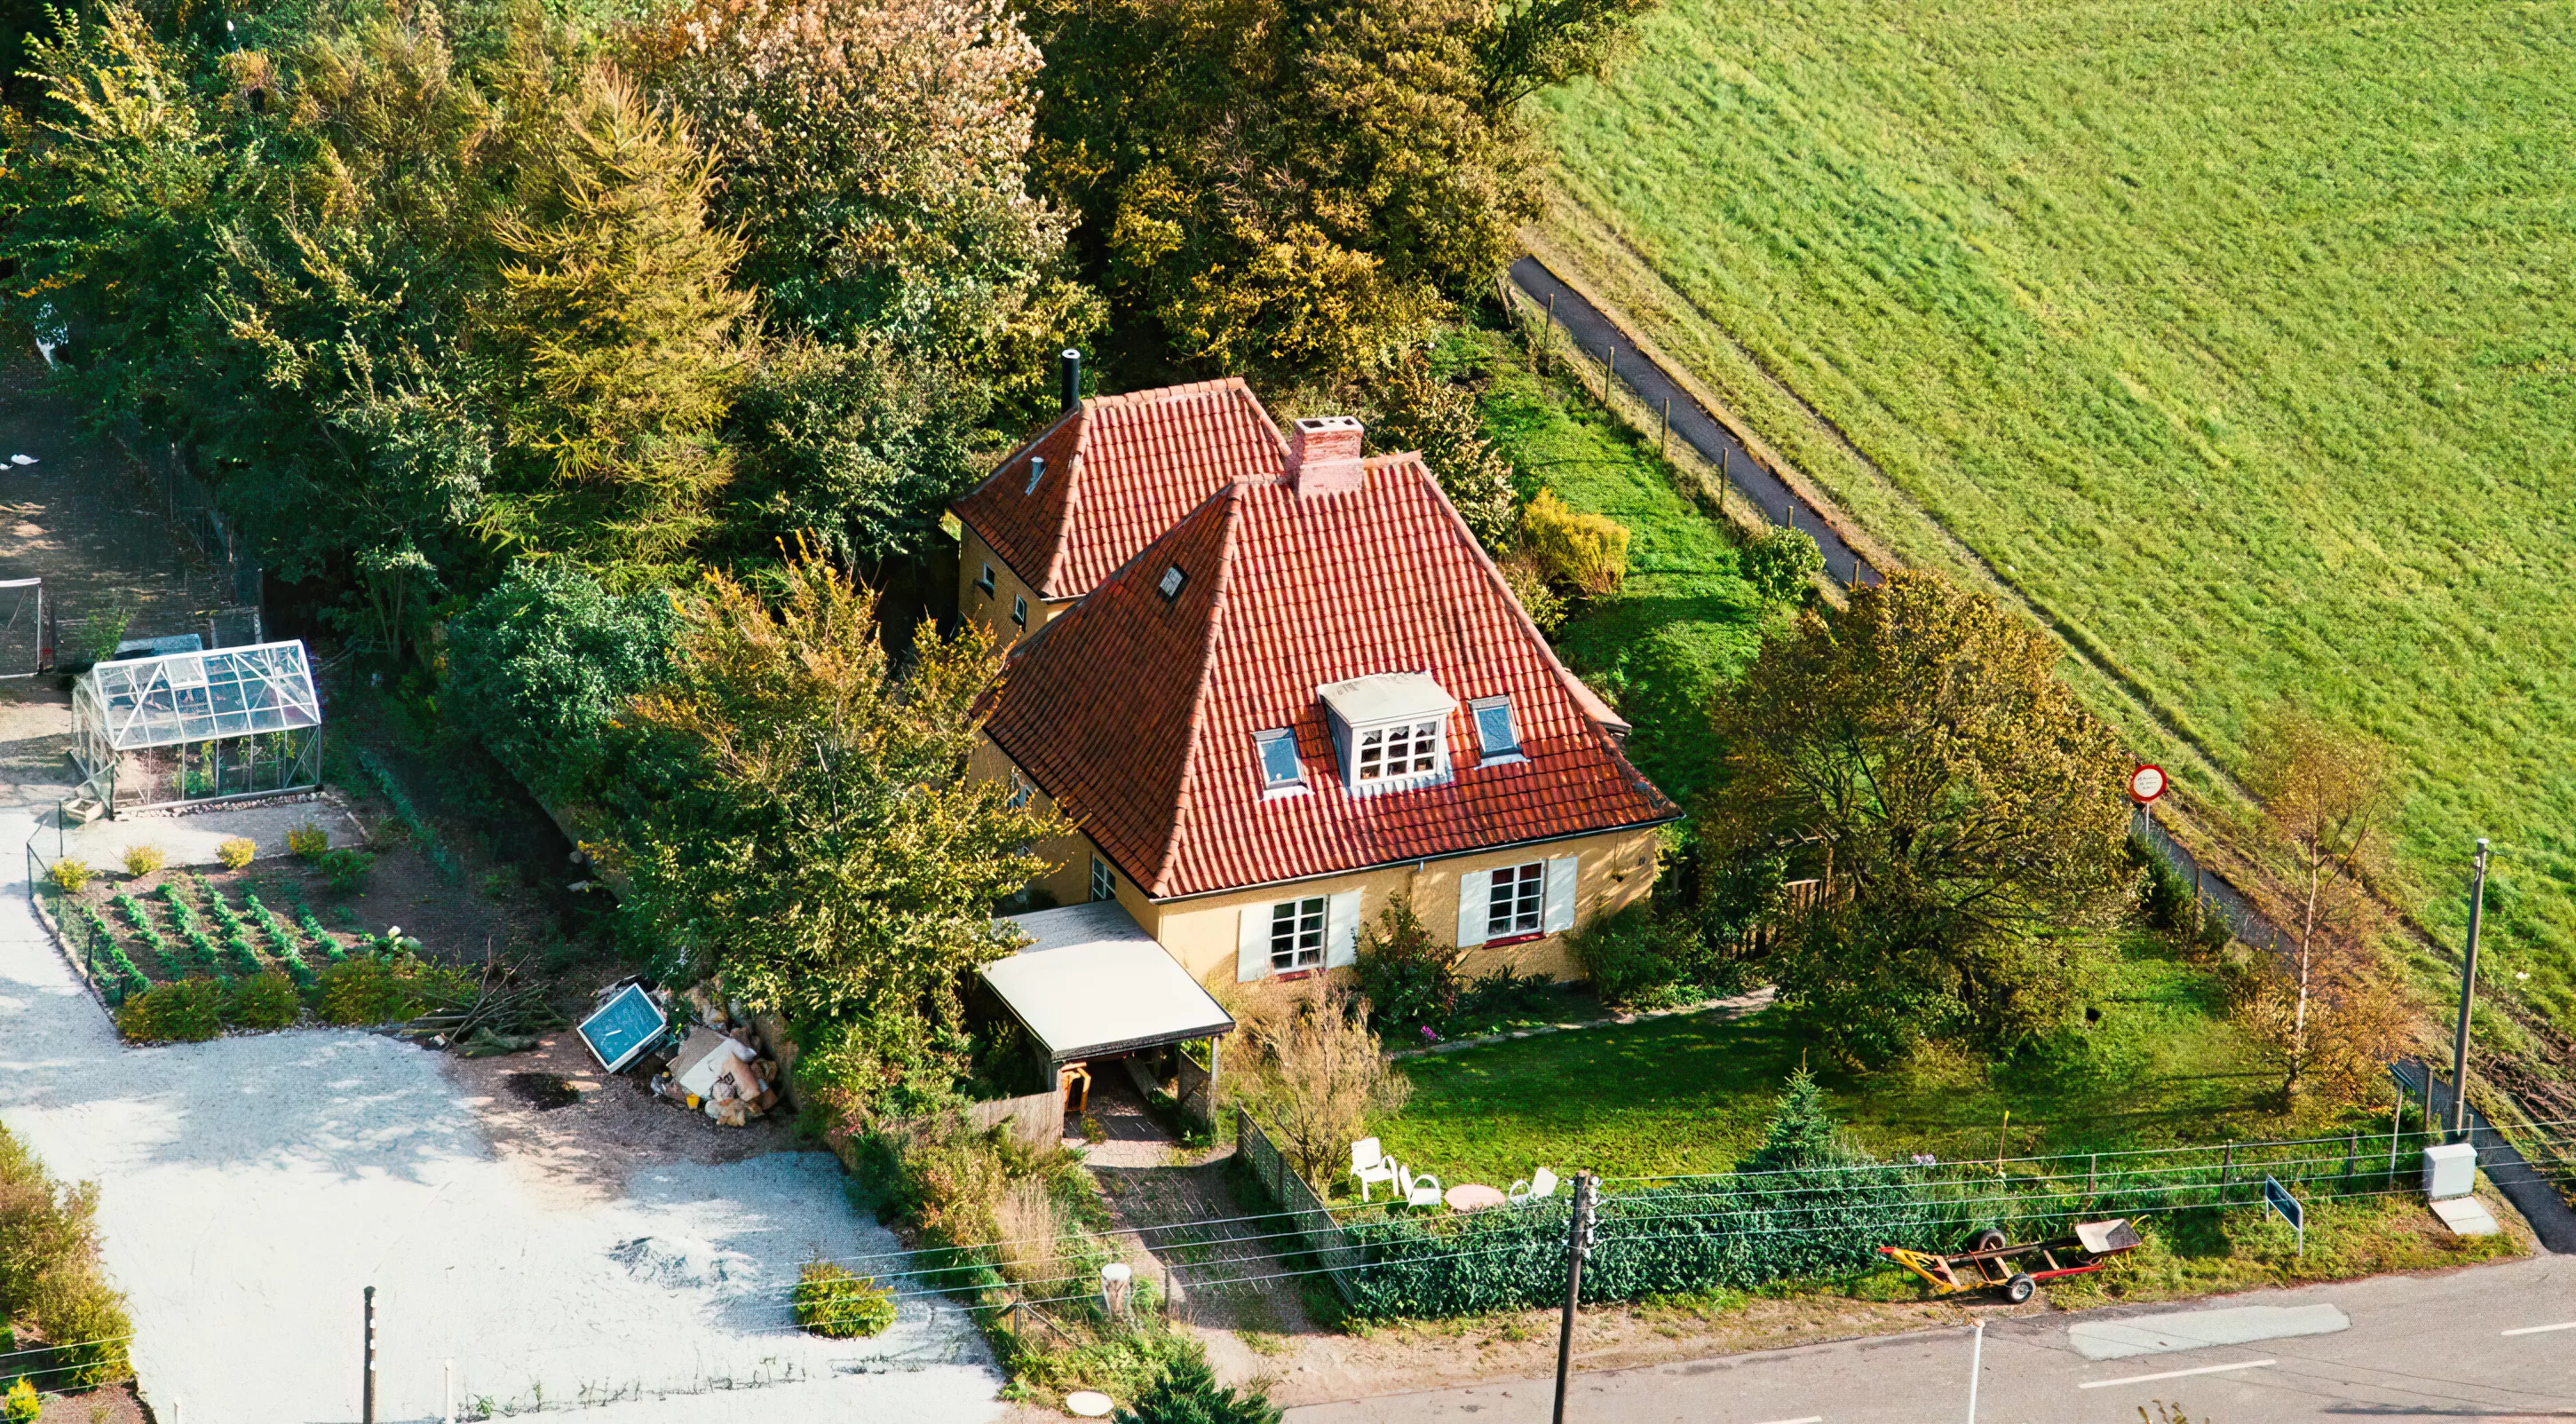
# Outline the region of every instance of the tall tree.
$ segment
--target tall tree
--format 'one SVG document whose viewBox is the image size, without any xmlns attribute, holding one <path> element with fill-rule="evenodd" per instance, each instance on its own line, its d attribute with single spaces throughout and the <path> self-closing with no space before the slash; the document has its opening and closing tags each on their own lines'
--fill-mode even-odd
<svg viewBox="0 0 2576 1424">
<path fill-rule="evenodd" d="M 1926 573 L 1901 573 L 1857 591 L 1845 613 L 1810 608 L 1787 634 L 1768 644 L 1713 719 L 1728 752 L 1727 779 L 1704 799 L 1702 845 L 1713 866 L 1778 866 L 1820 882 L 1811 908 L 1790 913 L 1772 964 L 1785 999 L 1841 1051 L 1863 1059 L 1896 1056 L 1926 1036 L 1965 1035 L 2008 1044 L 2060 1020 L 2082 987 L 2089 933 L 2104 928 L 2131 898 L 2123 851 L 2130 812 L 2119 790 L 2127 765 L 2112 734 L 2053 673 L 2058 653 L 2045 637 L 1984 598 Z"/>
<path fill-rule="evenodd" d="M 1303 378 L 1342 370 L 1451 295 L 1489 279 L 1510 259 L 1518 226 L 1537 212 L 1543 154 L 1521 101 L 1533 90 L 1597 65 L 1625 23 L 1652 0 L 1025 0 L 1028 26 L 1046 53 L 1048 80 L 1039 126 L 1046 186 L 1082 214 L 1094 270 L 1126 312 L 1153 324 L 1178 360 Z"/>
<path fill-rule="evenodd" d="M 1044 867 L 1025 847 L 1056 830 L 1051 819 L 1011 804 L 1003 787 L 968 780 L 964 765 L 978 733 L 972 707 L 998 668 L 988 640 L 977 630 L 944 641 L 925 623 L 899 672 L 881 646 L 874 596 L 816 557 L 791 560 L 774 603 L 722 575 L 711 575 L 685 605 L 669 683 L 637 700 L 629 720 L 681 749 L 691 768 L 671 798 L 630 827 L 611 853 L 634 879 L 628 912 L 682 975 L 718 977 L 734 996 L 815 1027 L 845 1109 L 862 1112 L 888 1092 L 929 1094 L 965 1072 L 961 995 L 964 975 L 1012 947 L 990 916 L 994 901 L 1022 887 Z"/>
<path fill-rule="evenodd" d="M 2268 917 L 2290 934 L 2287 945 L 2260 948 L 2241 1002 L 2242 1016 L 2282 1075 L 2282 1096 L 2293 1101 L 2313 1086 L 2343 1098 L 2370 1086 L 2403 1042 L 2406 1010 L 2373 946 L 2385 919 L 2368 887 L 2394 807 L 2386 748 L 2365 738 L 2344 734 L 2292 709 L 2279 709 L 2258 726 L 2247 782 L 2261 804 L 2259 898 Z"/>
</svg>

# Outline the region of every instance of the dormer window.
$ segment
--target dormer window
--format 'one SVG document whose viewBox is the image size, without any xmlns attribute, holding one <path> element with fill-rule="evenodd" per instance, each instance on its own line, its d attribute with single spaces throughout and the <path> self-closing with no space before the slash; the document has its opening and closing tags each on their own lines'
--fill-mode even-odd
<svg viewBox="0 0 2576 1424">
<path fill-rule="evenodd" d="M 1445 728 L 1456 703 L 1427 672 L 1377 674 L 1320 687 L 1317 694 L 1327 707 L 1347 786 L 1357 794 L 1377 794 L 1436 784 L 1449 777 Z"/>
<path fill-rule="evenodd" d="M 1175 599 L 1187 582 L 1187 574 L 1176 564 L 1168 567 L 1158 585 L 1159 592 L 1167 602 Z"/>
<path fill-rule="evenodd" d="M 1299 794 L 1308 791 L 1297 749 L 1294 730 L 1282 728 L 1255 732 L 1256 749 L 1265 796 Z"/>
<path fill-rule="evenodd" d="M 1479 744 L 1480 760 L 1485 763 L 1520 761 L 1526 759 L 1508 696 L 1471 700 L 1469 707 Z"/>
</svg>

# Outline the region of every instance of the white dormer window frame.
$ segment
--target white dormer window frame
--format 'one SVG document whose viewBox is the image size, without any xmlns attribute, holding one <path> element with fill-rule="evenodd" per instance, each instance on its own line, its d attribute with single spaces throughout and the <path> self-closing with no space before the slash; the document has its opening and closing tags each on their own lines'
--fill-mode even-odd
<svg viewBox="0 0 2576 1424">
<path fill-rule="evenodd" d="M 1449 764 L 1444 713 L 1353 728 L 1354 765 L 1352 779 L 1362 791 L 1432 784 L 1448 776 Z"/>
<path fill-rule="evenodd" d="M 1426 671 L 1372 674 L 1321 687 L 1317 691 L 1326 708 L 1346 790 L 1355 795 L 1377 795 L 1443 784 L 1452 778 L 1450 718 L 1459 705 Z"/>
</svg>

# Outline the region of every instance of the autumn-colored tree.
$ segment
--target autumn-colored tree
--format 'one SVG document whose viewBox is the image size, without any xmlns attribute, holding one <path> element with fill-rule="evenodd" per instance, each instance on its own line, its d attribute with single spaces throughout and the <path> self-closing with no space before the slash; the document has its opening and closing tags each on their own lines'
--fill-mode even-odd
<svg viewBox="0 0 2576 1424">
<path fill-rule="evenodd" d="M 1052 378 L 1047 349 L 1082 339 L 1097 323 L 1096 300 L 1067 275 L 1068 215 L 1027 193 L 1027 163 L 1040 57 L 1001 0 L 698 0 L 674 8 L 639 41 L 653 91 L 679 106 L 720 166 L 715 212 L 749 244 L 742 275 L 763 291 L 773 312 L 836 344 L 868 332 L 996 384 L 1007 403 L 1040 394 Z"/>
<path fill-rule="evenodd" d="M 1400 1111 L 1410 1092 L 1410 1081 L 1384 1057 L 1378 1036 L 1370 1026 L 1370 1004 L 1339 979 L 1319 978 L 1292 985 L 1263 985 L 1250 989 L 1235 1010 L 1237 1051 L 1231 1055 L 1235 1096 L 1246 1102 L 1271 1135 L 1288 1165 L 1320 1192 L 1347 1158 L 1350 1143 L 1365 1135 L 1368 1122 Z"/>
<path fill-rule="evenodd" d="M 2130 815 L 2119 786 L 2128 766 L 2111 731 L 2054 675 L 2058 652 L 2046 637 L 1983 597 L 1930 574 L 1907 572 L 1856 591 L 1846 612 L 1812 608 L 1765 649 L 1714 714 L 1730 773 L 1702 804 L 1702 847 L 1711 866 L 1770 865 L 1823 882 L 1813 907 L 1787 917 L 1770 963 L 1785 1000 L 1838 1049 L 1861 1060 L 1894 1057 L 1929 1035 L 2011 1043 L 2060 1021 L 2082 988 L 2092 939 L 2128 904 L 2132 888 L 2123 853 Z"/>
<path fill-rule="evenodd" d="M 684 602 L 670 682 L 637 700 L 629 717 L 633 730 L 662 738 L 684 764 L 669 798 L 629 826 L 611 857 L 633 877 L 627 910 L 676 978 L 715 977 L 745 1002 L 807 1024 L 844 1115 L 861 1118 L 888 1092 L 930 1097 L 966 1071 L 961 995 L 966 975 L 1012 947 L 990 910 L 1044 868 L 1025 848 L 1057 831 L 1052 818 L 1012 805 L 1002 786 L 968 780 L 965 761 L 976 739 L 975 701 L 998 667 L 988 639 L 977 630 L 943 641 L 926 622 L 899 672 L 881 646 L 876 597 L 815 557 L 788 562 L 775 600 L 715 574 Z"/>
<path fill-rule="evenodd" d="M 1043 184 L 1082 216 L 1088 266 L 1128 315 L 1151 325 L 1177 360 L 1296 378 L 1345 373 L 1406 326 L 1497 273 L 1517 250 L 1516 230 L 1537 211 L 1544 154 L 1521 101 L 1534 90 L 1596 67 L 1626 22 L 1652 0 L 1026 0 L 1026 24 L 1045 52 L 1047 79 L 1038 121 Z"/>
<path fill-rule="evenodd" d="M 2288 936 L 2285 944 L 2262 947 L 2240 1002 L 2240 1016 L 2282 1076 L 2283 1099 L 2293 1101 L 2311 1088 L 2340 1099 L 2368 1090 L 2403 1043 L 2408 1013 L 2374 949 L 2386 917 L 2366 886 L 2394 807 L 2388 752 L 2372 740 L 2341 733 L 2304 714 L 2283 708 L 2256 728 L 2247 783 L 2260 802 L 2261 907 Z"/>
<path fill-rule="evenodd" d="M 1473 392 L 1436 374 L 1422 350 L 1411 348 L 1375 366 L 1364 386 L 1375 412 L 1368 426 L 1369 441 L 1381 451 L 1416 451 L 1480 543 L 1497 559 L 1509 557 L 1517 548 L 1519 513 L 1512 465 L 1485 437 Z"/>
</svg>

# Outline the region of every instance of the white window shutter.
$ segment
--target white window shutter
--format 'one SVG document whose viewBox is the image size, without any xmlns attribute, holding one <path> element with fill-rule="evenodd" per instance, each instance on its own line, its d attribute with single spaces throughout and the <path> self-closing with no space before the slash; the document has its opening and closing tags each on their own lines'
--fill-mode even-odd
<svg viewBox="0 0 2576 1424">
<path fill-rule="evenodd" d="M 1553 857 L 1546 862 L 1543 930 L 1548 933 L 1558 933 L 1574 927 L 1579 860 L 1576 856 Z"/>
<path fill-rule="evenodd" d="M 1456 945 L 1465 948 L 1481 945 L 1488 939 L 1491 871 L 1468 871 L 1461 874 L 1460 883 Z"/>
<path fill-rule="evenodd" d="M 1361 910 L 1361 892 L 1355 889 L 1330 896 L 1327 908 L 1327 947 L 1325 966 L 1329 968 L 1353 965 L 1356 961 L 1356 942 Z"/>
<path fill-rule="evenodd" d="M 1238 948 L 1238 982 L 1249 982 L 1265 978 L 1271 973 L 1270 935 L 1273 906 L 1263 904 L 1246 906 L 1240 912 Z"/>
</svg>

